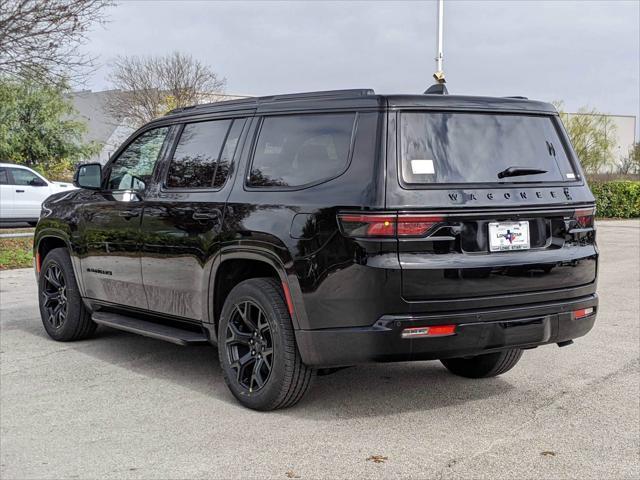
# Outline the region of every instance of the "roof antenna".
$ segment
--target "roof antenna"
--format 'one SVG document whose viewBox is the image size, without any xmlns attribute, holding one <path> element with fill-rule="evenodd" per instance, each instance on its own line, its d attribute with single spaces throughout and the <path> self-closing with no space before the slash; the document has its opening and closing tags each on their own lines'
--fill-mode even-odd
<svg viewBox="0 0 640 480">
<path fill-rule="evenodd" d="M 423 94 L 440 94 L 445 95 L 449 93 L 445 85 L 446 81 L 442 65 L 443 65 L 443 27 L 444 5 L 444 0 L 438 0 L 437 4 L 438 18 L 436 38 L 437 48 L 435 60 L 436 62 L 436 72 L 432 75 L 436 81 L 436 83 L 428 88 Z"/>
</svg>

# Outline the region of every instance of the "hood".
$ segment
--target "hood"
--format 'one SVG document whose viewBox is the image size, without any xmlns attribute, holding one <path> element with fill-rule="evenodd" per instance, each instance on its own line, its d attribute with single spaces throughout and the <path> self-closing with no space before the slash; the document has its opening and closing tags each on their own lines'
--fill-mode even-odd
<svg viewBox="0 0 640 480">
<path fill-rule="evenodd" d="M 62 189 L 73 189 L 75 188 L 72 183 L 66 182 L 51 181 L 52 184 Z"/>
</svg>

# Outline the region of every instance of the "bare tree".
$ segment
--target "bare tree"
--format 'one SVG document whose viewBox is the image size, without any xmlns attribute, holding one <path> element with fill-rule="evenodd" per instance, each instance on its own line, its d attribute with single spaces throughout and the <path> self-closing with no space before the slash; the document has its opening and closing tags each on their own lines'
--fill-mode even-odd
<svg viewBox="0 0 640 480">
<path fill-rule="evenodd" d="M 213 71 L 210 67 L 193 58 L 191 55 L 175 52 L 165 56 L 119 57 L 114 61 L 110 80 L 114 88 L 121 91 L 117 94 L 109 97 L 107 109 L 115 118 L 126 118 L 134 126 L 143 124 L 166 113 L 172 109 L 214 100 L 224 92 L 226 80 Z"/>
<path fill-rule="evenodd" d="M 93 60 L 79 50 L 86 39 L 86 34 L 93 23 L 104 21 L 105 8 L 113 3 L 109 0 L 0 0 L 0 74 L 16 77 L 42 78 L 44 73 L 55 81 L 65 78 L 73 80 L 81 80 L 88 72 Z"/>
</svg>

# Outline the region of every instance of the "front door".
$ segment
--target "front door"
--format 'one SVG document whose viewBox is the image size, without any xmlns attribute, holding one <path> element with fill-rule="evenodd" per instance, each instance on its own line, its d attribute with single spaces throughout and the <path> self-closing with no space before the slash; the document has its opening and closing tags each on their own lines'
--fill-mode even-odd
<svg viewBox="0 0 640 480">
<path fill-rule="evenodd" d="M 30 219 L 38 219 L 40 215 L 41 204 L 51 193 L 47 182 L 33 172 L 25 168 L 13 167 L 9 167 L 9 173 L 13 180 L 15 216 L 19 218 Z"/>
<path fill-rule="evenodd" d="M 162 127 L 145 131 L 130 142 L 105 169 L 105 189 L 88 195 L 79 211 L 80 217 L 79 223 L 81 242 L 85 249 L 81 256 L 82 275 L 87 297 L 104 302 L 144 309 L 149 308 L 142 282 L 140 258 L 141 239 L 140 232 L 144 196 L 151 181 L 158 160 L 162 154 L 169 127 Z"/>
<path fill-rule="evenodd" d="M 224 208 L 232 182 L 228 180 L 232 168 L 233 160 L 246 120 L 242 119 L 225 119 L 188 123 L 181 128 L 175 149 L 167 163 L 165 179 L 157 189 L 147 195 L 141 229 L 143 233 L 142 273 L 150 310 L 163 314 L 195 320 L 207 320 L 207 294 L 212 262 L 219 247 Z"/>
</svg>

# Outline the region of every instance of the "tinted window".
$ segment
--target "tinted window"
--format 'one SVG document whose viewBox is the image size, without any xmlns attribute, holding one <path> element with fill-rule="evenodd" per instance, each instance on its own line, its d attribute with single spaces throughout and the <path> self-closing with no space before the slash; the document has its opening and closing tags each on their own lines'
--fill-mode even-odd
<svg viewBox="0 0 640 480">
<path fill-rule="evenodd" d="M 167 186 L 172 187 L 193 188 L 212 187 L 217 163 L 225 137 L 231 124 L 231 119 L 196 123 L 185 125 L 169 167 L 167 178 Z"/>
<path fill-rule="evenodd" d="M 406 183 L 470 183 L 572 181 L 576 177 L 554 125 L 550 117 L 518 115 L 464 113 L 414 112 L 401 114 L 401 145 L 402 177 Z M 498 178 L 498 173 L 510 167 L 521 167 L 545 170 L 547 173 Z"/>
<path fill-rule="evenodd" d="M 355 114 L 320 114 L 314 115 L 279 116 L 268 117 L 264 119 L 256 146 L 249 181 L 250 186 L 300 186 L 334 177 L 344 171 L 347 164 Z"/>
<path fill-rule="evenodd" d="M 170 127 L 163 127 L 157 129 L 151 130 L 144 133 L 135 139 L 119 156 L 111 165 L 111 169 L 106 187 L 111 190 L 143 190 L 151 177 L 161 149 L 168 131 Z"/>
<path fill-rule="evenodd" d="M 11 173 L 13 177 L 13 184 L 17 185 L 26 186 L 41 186 L 46 184 L 42 179 L 35 174 L 27 170 L 18 168 L 11 168 Z"/>
<path fill-rule="evenodd" d="M 2 167 L 1 169 L 0 167 L 0 185 L 4 185 L 9 184 L 8 176 L 8 172 L 7 169 Z"/>
<path fill-rule="evenodd" d="M 225 182 L 229 174 L 231 162 L 236 151 L 242 130 L 245 123 L 245 119 L 236 119 L 233 123 L 226 140 L 225 144 L 221 153 L 215 173 L 214 183 L 214 187 L 221 187 Z"/>
</svg>

